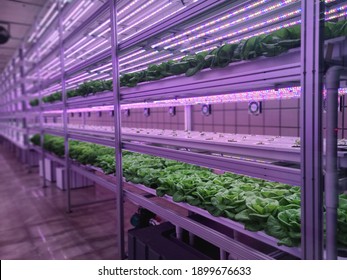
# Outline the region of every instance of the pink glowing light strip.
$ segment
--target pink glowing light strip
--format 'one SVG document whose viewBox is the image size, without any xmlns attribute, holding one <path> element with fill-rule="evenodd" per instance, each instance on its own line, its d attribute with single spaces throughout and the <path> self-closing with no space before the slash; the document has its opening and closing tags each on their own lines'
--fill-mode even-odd
<svg viewBox="0 0 347 280">
<path fill-rule="evenodd" d="M 154 51 L 154 52 L 149 53 L 145 55 L 141 56 L 137 58 L 135 58 L 131 60 L 129 60 L 123 63 L 120 63 L 120 66 L 122 66 L 133 63 L 134 62 L 144 59 L 151 56 L 155 55 L 159 53 L 158 51 Z"/>
<path fill-rule="evenodd" d="M 89 73 L 85 73 L 81 74 L 77 76 L 66 81 L 66 83 L 70 83 L 82 77 L 84 77 L 90 75 Z"/>
<path fill-rule="evenodd" d="M 90 36 L 94 34 L 96 32 L 101 29 L 106 25 L 110 23 L 110 20 L 109 19 L 107 20 L 92 31 L 88 33 L 90 34 L 87 35 L 91 35 Z"/>
<path fill-rule="evenodd" d="M 199 104 L 205 104 L 226 103 L 248 101 L 253 101 L 274 100 L 283 99 L 300 98 L 301 92 L 301 87 L 291 87 L 287 88 L 281 88 L 277 90 L 272 90 L 274 89 L 256 91 L 235 93 L 229 94 L 200 97 L 196 97 L 177 99 L 157 101 L 153 102 L 149 102 L 130 104 L 125 104 L 121 105 L 121 109 L 147 108 L 152 107 L 158 107 L 179 106 Z M 98 106 L 90 108 L 72 109 L 68 112 L 100 111 L 103 110 L 113 110 L 114 106 L 107 106 Z M 345 88 L 343 89 L 339 89 L 339 94 L 347 94 L 347 89 Z M 58 113 L 62 111 L 47 111 L 44 113 Z"/>
<path fill-rule="evenodd" d="M 112 65 L 112 63 L 108 63 L 108 64 L 103 65 L 97 68 L 90 70 L 93 72 L 103 69 Z"/>
<path fill-rule="evenodd" d="M 82 0 L 73 11 L 73 12 L 70 13 L 67 18 L 63 20 L 63 25 L 64 25 L 71 19 L 76 15 L 79 10 L 79 9 L 86 1 L 87 0 Z"/>
<path fill-rule="evenodd" d="M 238 42 L 242 40 L 248 39 L 254 36 L 258 36 L 263 34 L 267 34 L 280 29 L 283 28 L 292 26 L 297 24 L 301 22 L 302 21 L 299 20 L 295 21 L 282 25 L 263 31 L 255 33 L 230 41 L 229 41 L 226 43 L 232 44 Z M 216 46 L 212 46 L 207 48 L 199 50 L 198 53 L 200 52 L 212 50 L 216 48 Z"/>
<path fill-rule="evenodd" d="M 270 0 L 261 0 L 263 1 L 259 1 L 247 6 L 233 12 L 215 20 L 213 20 L 205 24 L 199 26 L 193 29 L 187 31 L 178 35 L 155 44 L 151 46 L 153 48 L 166 44 L 183 37 L 195 32 L 206 28 L 219 22 L 223 21 L 240 13 L 244 12 L 248 10 L 256 7 L 269 1 Z"/>
<path fill-rule="evenodd" d="M 167 54 L 163 56 L 154 58 L 154 59 L 146 61 L 142 63 L 140 63 L 136 65 L 123 69 L 119 70 L 123 72 L 128 70 L 131 69 L 145 65 L 147 65 L 153 62 L 164 59 L 165 58 L 172 56 L 173 54 L 169 53 L 171 54 Z"/>
<path fill-rule="evenodd" d="M 83 42 L 88 38 L 86 37 L 84 37 L 80 40 L 79 40 L 74 44 L 70 47 L 68 48 L 70 49 L 65 50 L 65 53 L 67 53 L 74 49 L 74 48 Z"/>
<path fill-rule="evenodd" d="M 86 55 L 90 53 L 96 49 L 106 44 L 106 43 L 110 43 L 108 41 L 104 41 L 100 43 L 87 51 L 82 54 L 75 59 L 77 59 L 81 58 Z"/>
<path fill-rule="evenodd" d="M 147 20 L 147 19 L 152 17 L 163 10 L 172 4 L 173 3 L 169 2 L 168 3 L 158 9 L 155 9 L 155 11 L 144 17 L 138 21 L 137 21 L 131 25 L 120 31 L 119 34 L 121 34 L 132 28 L 137 25 L 138 25 Z"/>
<path fill-rule="evenodd" d="M 168 49 L 185 43 L 190 42 L 199 38 L 204 37 L 207 35 L 210 35 L 214 33 L 219 32 L 234 25 L 244 22 L 253 18 L 260 15 L 265 14 L 271 11 L 289 4 L 296 2 L 296 0 L 287 0 L 287 1 L 277 3 L 277 4 L 273 5 L 261 10 L 257 11 L 254 13 L 238 19 L 219 26 L 206 31 L 200 33 L 194 36 L 179 41 L 164 47 L 164 49 Z"/>
<path fill-rule="evenodd" d="M 183 49 L 179 51 L 183 52 L 188 51 L 196 48 L 210 44 L 221 41 L 228 38 L 244 33 L 248 32 L 254 29 L 270 24 L 277 22 L 277 21 L 285 19 L 301 13 L 300 9 L 287 13 L 256 24 L 239 30 L 213 39 L 208 40 L 204 42 L 193 45 Z"/>
<path fill-rule="evenodd" d="M 136 52 L 126 56 L 119 59 L 120 63 L 122 61 L 133 57 L 146 51 L 147 50 L 141 49 L 143 50 L 140 50 Z"/>
<path fill-rule="evenodd" d="M 134 11 L 119 21 L 118 24 L 121 24 L 128 19 L 133 17 L 133 16 L 137 14 L 151 4 L 156 0 L 149 0 L 151 1 L 146 1 L 148 2 L 142 5 Z"/>
<path fill-rule="evenodd" d="M 42 30 L 38 33 L 36 37 L 39 38 L 47 29 L 54 19 L 55 19 L 59 12 L 57 11 L 56 11 L 49 20 L 46 24 L 44 28 L 42 28 Z"/>
<path fill-rule="evenodd" d="M 119 16 L 120 15 L 126 11 L 134 5 L 139 1 L 141 0 L 135 0 L 133 1 L 123 9 L 120 11 L 119 12 L 117 15 Z"/>
<path fill-rule="evenodd" d="M 81 46 L 71 53 L 66 56 L 68 58 L 69 58 L 76 53 L 92 43 L 97 39 L 95 38 L 92 39 L 85 44 Z"/>
<path fill-rule="evenodd" d="M 159 101 L 139 103 L 131 104 L 127 104 L 121 105 L 121 109 L 132 109 L 136 108 L 157 107 L 179 106 L 199 104 L 232 103 L 230 102 L 255 101 L 273 100 L 286 99 L 291 99 L 300 98 L 301 92 L 301 87 L 291 87 L 289 88 L 283 88 L 276 90 L 265 90 L 246 92 L 237 93 L 202 97 L 197 97 L 177 99 Z M 347 88 L 339 88 L 339 94 L 343 95 L 347 93 Z"/>
<path fill-rule="evenodd" d="M 188 6 L 184 6 L 180 8 L 179 9 L 174 11 L 166 16 L 154 22 L 139 30 L 120 40 L 120 42 L 122 42 L 145 30 L 156 24 L 177 13 L 186 8 Z"/>
<path fill-rule="evenodd" d="M 90 2 L 88 6 L 83 8 L 83 11 L 80 13 L 78 15 L 74 20 L 72 20 L 70 24 L 65 27 L 67 31 L 68 29 L 69 31 L 69 28 L 73 26 L 85 13 L 95 4 L 94 0 L 93 2 Z"/>
<path fill-rule="evenodd" d="M 92 74 L 87 73 L 89 74 L 89 76 L 83 77 L 77 80 L 74 80 L 73 83 L 77 83 L 80 84 L 86 81 L 91 79 L 93 77 L 99 74 L 96 73 Z M 73 82 L 69 81 L 69 85 L 70 84 Z"/>
</svg>

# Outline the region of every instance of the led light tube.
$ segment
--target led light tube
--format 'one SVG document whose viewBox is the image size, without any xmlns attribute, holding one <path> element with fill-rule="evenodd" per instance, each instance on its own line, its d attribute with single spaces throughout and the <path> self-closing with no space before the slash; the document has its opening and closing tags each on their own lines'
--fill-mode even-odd
<svg viewBox="0 0 347 280">
<path fill-rule="evenodd" d="M 72 82 L 74 83 L 78 83 L 76 82 L 87 80 L 96 75 L 99 75 L 96 73 L 92 74 L 86 73 L 83 75 L 85 77 L 82 77 L 82 75 L 79 76 L 74 78 L 67 81 L 68 84 L 71 84 Z M 81 77 L 79 80 L 78 77 Z"/>
<path fill-rule="evenodd" d="M 92 39 L 85 44 L 74 51 L 65 57 L 68 58 L 69 58 L 73 55 L 79 51 L 92 43 L 97 39 L 95 38 Z"/>
<path fill-rule="evenodd" d="M 97 71 L 106 67 L 108 67 L 112 65 L 112 63 L 108 63 L 108 64 L 103 65 L 97 68 L 91 70 L 92 72 Z"/>
<path fill-rule="evenodd" d="M 147 54 L 133 59 L 128 61 L 128 60 L 123 63 L 120 63 L 120 66 L 125 66 L 123 65 L 132 64 L 130 63 L 135 62 L 143 59 L 154 55 L 160 53 L 157 51 L 153 51 L 155 52 L 149 53 Z"/>
<path fill-rule="evenodd" d="M 109 26 L 108 28 L 103 31 L 103 32 L 98 35 L 97 36 L 97 37 L 101 37 L 105 34 L 111 30 L 111 29 Z"/>
<path fill-rule="evenodd" d="M 127 56 L 120 58 L 119 61 L 120 62 L 127 59 L 142 53 L 146 51 L 147 50 L 141 49 L 143 50 L 140 50 Z"/>
<path fill-rule="evenodd" d="M 194 36 L 179 41 L 164 47 L 164 49 L 168 49 L 197 39 L 223 30 L 232 26 L 246 21 L 262 14 L 265 14 L 273 10 L 284 6 L 291 3 L 296 2 L 293 0 L 288 0 L 268 7 L 264 9 L 260 10 L 241 18 L 227 23 L 213 28 L 206 31 L 200 33 Z"/>
<path fill-rule="evenodd" d="M 130 67 L 123 69 L 119 70 L 121 71 L 124 71 L 135 68 L 140 66 L 147 65 L 153 62 L 164 59 L 165 58 L 169 57 L 173 55 L 172 53 L 168 54 L 167 54 L 161 57 L 157 57 L 151 60 L 147 61 L 144 62 Z"/>
<path fill-rule="evenodd" d="M 123 13 L 138 2 L 140 0 L 135 0 L 133 1 L 123 9 L 118 12 L 117 16 L 121 15 Z"/>
<path fill-rule="evenodd" d="M 65 54 L 66 53 L 70 52 L 73 48 L 79 45 L 79 44 L 87 39 L 88 38 L 84 37 L 82 39 L 78 41 L 69 48 L 70 49 L 65 50 Z"/>
<path fill-rule="evenodd" d="M 199 47 L 223 40 L 233 36 L 241 34 L 262 26 L 273 23 L 280 20 L 287 18 L 300 13 L 301 12 L 300 8 L 289 13 L 284 14 L 256 24 L 251 26 L 246 27 L 237 31 L 232 32 L 228 34 L 212 39 L 206 41 L 201 43 L 196 44 L 186 48 L 179 50 L 182 52 L 188 51 Z"/>
<path fill-rule="evenodd" d="M 87 0 L 82 0 L 73 11 L 69 14 L 67 18 L 63 20 L 63 25 L 64 25 L 77 13 L 79 9 L 86 1 Z"/>
<path fill-rule="evenodd" d="M 177 10 L 176 10 L 173 12 L 162 18 L 161 18 L 158 20 L 137 31 L 124 38 L 119 41 L 122 42 L 132 37 L 137 34 L 142 32 L 142 31 L 147 29 L 152 26 L 156 24 L 173 15 L 181 11 L 181 10 L 186 8 L 188 6 L 184 6 L 182 7 Z"/>
<path fill-rule="evenodd" d="M 110 20 L 109 19 L 107 20 L 92 31 L 88 33 L 89 36 L 94 35 L 92 34 L 96 32 L 105 26 L 106 24 L 110 23 Z"/>
<path fill-rule="evenodd" d="M 52 16 L 49 21 L 48 21 L 43 29 L 37 34 L 37 38 L 39 38 L 47 29 L 58 14 L 60 12 L 56 11 Z"/>
<path fill-rule="evenodd" d="M 165 5 L 159 8 L 160 9 L 155 9 L 153 12 L 139 20 L 140 21 L 137 21 L 131 25 L 120 31 L 118 34 L 121 34 L 134 27 L 135 26 L 140 24 L 149 18 L 150 18 L 164 9 L 172 4 L 171 2 L 170 2 Z"/>
<path fill-rule="evenodd" d="M 90 2 L 88 6 L 86 7 L 84 7 L 83 11 L 72 21 L 71 22 L 68 26 L 65 27 L 67 30 L 77 22 L 89 9 L 93 6 L 95 2 Z"/>
<path fill-rule="evenodd" d="M 49 10 L 41 21 L 39 25 L 38 25 L 39 27 L 43 26 L 43 24 L 46 20 L 55 7 L 56 5 L 56 1 L 50 8 Z"/>
<path fill-rule="evenodd" d="M 101 46 L 107 43 L 110 43 L 107 41 L 103 41 L 105 42 L 102 42 L 95 46 L 91 49 L 82 54 L 75 59 L 78 59 L 88 54 Z"/>
<path fill-rule="evenodd" d="M 242 8 L 232 12 L 231 13 L 219 18 L 215 20 L 213 20 L 205 24 L 199 26 L 193 29 L 187 31 L 178 35 L 155 44 L 151 46 L 153 48 L 170 42 L 183 37 L 192 33 L 203 29 L 210 26 L 227 19 L 238 14 L 246 11 L 250 9 L 270 1 L 271 0 L 263 0 L 254 3 Z"/>
<path fill-rule="evenodd" d="M 118 22 L 118 25 L 123 23 L 125 21 L 138 13 L 154 2 L 156 0 L 149 0 L 151 1 L 146 1 L 148 2 L 142 5 L 134 11 L 128 15 Z"/>
<path fill-rule="evenodd" d="M 69 82 L 76 80 L 74 79 L 78 79 L 85 76 L 89 75 L 89 73 L 83 73 L 79 75 L 66 81 L 67 83 L 71 83 Z"/>
</svg>

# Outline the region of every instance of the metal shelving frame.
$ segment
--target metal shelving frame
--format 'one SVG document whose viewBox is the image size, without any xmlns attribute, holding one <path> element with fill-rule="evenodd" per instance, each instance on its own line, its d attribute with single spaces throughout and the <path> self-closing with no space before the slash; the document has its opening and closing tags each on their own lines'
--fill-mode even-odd
<svg viewBox="0 0 347 280">
<path fill-rule="evenodd" d="M 258 255 L 245 246 L 226 238 L 219 233 L 186 218 L 182 218 L 139 195 L 123 189 L 122 170 L 122 149 L 165 157 L 200 165 L 209 162 L 209 166 L 230 171 L 252 174 L 261 177 L 266 167 L 245 163 L 243 167 L 238 160 L 214 158 L 210 155 L 195 154 L 158 147 L 145 146 L 127 142 L 122 140 L 120 119 L 121 111 L 120 105 L 149 100 L 167 99 L 181 97 L 221 93 L 252 89 L 265 89 L 279 84 L 302 85 L 301 110 L 301 169 L 294 171 L 291 177 L 295 178 L 291 183 L 301 183 L 302 191 L 302 243 L 300 252 L 302 259 L 323 259 L 323 196 L 322 137 L 321 133 L 322 127 L 321 104 L 322 95 L 324 38 L 322 33 L 324 2 L 319 0 L 301 0 L 301 26 L 304 31 L 301 35 L 302 47 L 277 57 L 269 58 L 259 58 L 249 62 L 234 63 L 229 67 L 219 70 L 203 71 L 196 77 L 174 77 L 141 85 L 135 88 L 119 88 L 119 55 L 144 41 L 163 33 L 170 28 L 195 17 L 224 2 L 215 0 L 203 0 L 195 3 L 178 15 L 172 16 L 145 32 L 139 34 L 122 43 L 118 43 L 117 20 L 117 0 L 109 0 L 67 37 L 63 40 L 62 21 L 65 14 L 61 1 L 57 0 L 59 35 L 59 45 L 53 50 L 60 52 L 61 73 L 44 82 L 39 81 L 39 86 L 29 91 L 25 90 L 26 78 L 23 68 L 24 62 L 24 45 L 19 52 L 21 96 L 13 96 L 12 92 L 16 90 L 16 76 L 13 77 L 14 82 L 6 82 L 7 76 L 2 76 L 1 93 L 9 92 L 0 98 L 4 107 L 3 114 L 14 112 L 13 104 L 20 102 L 26 105 L 29 92 L 41 92 L 40 88 L 46 88 L 57 82 L 62 83 L 63 103 L 44 106 L 40 101 L 40 108 L 29 111 L 23 105 L 24 113 L 19 112 L 9 116 L 1 116 L 0 120 L 17 119 L 26 120 L 27 115 L 39 115 L 41 126 L 40 134 L 43 141 L 43 134 L 50 131 L 43 128 L 43 113 L 48 110 L 63 110 L 64 129 L 60 135 L 64 137 L 65 149 L 65 160 L 61 162 L 66 169 L 78 170 L 86 176 L 96 181 L 101 179 L 75 166 L 68 157 L 69 139 L 98 143 L 115 147 L 117 182 L 116 187 L 104 182 L 105 186 L 116 191 L 117 197 L 117 226 L 119 253 L 121 259 L 125 258 L 124 233 L 123 196 L 153 211 L 183 228 L 212 242 L 218 243 L 222 249 L 238 251 L 240 256 L 251 258 L 269 258 L 263 254 Z M 110 9 L 111 31 L 111 49 L 78 64 L 66 71 L 64 65 L 64 45 L 81 31 L 83 27 L 96 19 L 100 13 L 104 12 Z M 86 107 L 113 103 L 115 128 L 114 139 L 97 139 L 90 136 L 71 133 L 68 129 L 68 108 Z M 96 63 L 112 57 L 112 73 L 114 85 L 113 92 L 97 95 L 87 98 L 67 99 L 66 86 L 67 78 Z M 285 181 L 285 174 L 288 170 L 277 166 L 272 172 L 274 179 L 277 175 L 278 181 Z M 72 206 L 69 179 L 66 175 L 67 197 L 67 211 L 70 212 Z M 27 72 L 37 71 L 40 78 L 40 61 Z M 41 158 L 50 157 L 41 146 Z M 30 131 L 25 121 L 24 129 L 27 131 L 26 138 Z M 16 64 L 13 58 L 13 71 L 15 76 Z M 240 231 L 241 229 L 231 225 L 230 227 Z M 59 131 L 51 131 L 59 136 Z M 190 211 L 199 211 L 190 207 Z M 49 55 L 40 60 L 45 61 Z M 28 145 L 27 137 L 24 144 Z M 294 254 L 299 256 L 297 250 Z"/>
</svg>

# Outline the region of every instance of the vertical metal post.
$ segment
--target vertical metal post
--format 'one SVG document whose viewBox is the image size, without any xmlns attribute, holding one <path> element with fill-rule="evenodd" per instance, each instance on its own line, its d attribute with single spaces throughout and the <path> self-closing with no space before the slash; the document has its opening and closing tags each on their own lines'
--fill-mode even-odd
<svg viewBox="0 0 347 280">
<path fill-rule="evenodd" d="M 184 107 L 184 130 L 189 131 L 193 130 L 192 129 L 192 105 L 187 105 L 185 106 Z"/>
<path fill-rule="evenodd" d="M 117 31 L 117 0 L 109 0 L 110 9 L 111 25 L 111 42 L 112 46 L 111 50 L 112 54 L 112 64 L 114 104 L 114 115 L 115 137 L 115 149 L 116 169 L 116 173 L 117 201 L 116 199 L 117 207 L 117 238 L 118 242 L 119 254 L 120 259 L 125 259 L 124 236 L 124 231 L 123 186 L 122 157 L 121 122 L 120 95 L 119 72 L 119 59 Z"/>
<path fill-rule="evenodd" d="M 45 159 L 44 138 L 44 129 L 43 124 L 44 120 L 43 113 L 42 90 L 42 86 L 41 73 L 40 69 L 37 65 L 39 58 L 39 54 L 37 46 L 35 51 L 36 53 L 36 62 L 35 60 L 36 65 L 35 65 L 37 77 L 38 85 L 39 97 L 38 95 L 39 101 L 39 113 L 40 133 L 40 141 L 41 151 L 42 171 L 42 176 L 43 174 L 42 183 L 43 187 L 47 187 L 46 182 L 46 178 Z M 37 23 L 36 22 L 35 28 L 36 26 L 36 32 L 38 27 Z"/>
<path fill-rule="evenodd" d="M 323 204 L 322 151 L 322 93 L 323 59 L 323 49 L 324 5 L 324 1 L 318 0 L 302 0 L 301 43 L 301 61 L 302 69 L 301 80 L 302 94 L 300 108 L 301 126 L 300 130 L 301 138 L 301 172 L 302 176 L 301 205 L 302 259 L 323 259 Z"/>
<path fill-rule="evenodd" d="M 62 15 L 63 1 L 57 0 L 58 2 L 57 8 L 59 13 L 59 24 L 58 22 L 59 28 L 59 35 L 60 53 L 61 75 L 62 92 L 63 106 L 63 123 L 64 137 L 65 159 L 65 163 L 64 184 L 67 192 L 67 213 L 71 213 L 71 195 L 70 174 L 70 170 L 69 147 L 68 123 L 67 105 L 67 101 L 65 69 L 64 49 L 63 40 L 63 19 Z"/>
<path fill-rule="evenodd" d="M 21 96 L 25 98 L 26 94 L 24 79 L 24 62 L 23 45 L 19 50 L 19 57 L 20 69 L 19 67 L 20 75 L 20 84 Z M 23 125 L 23 129 L 25 129 L 24 137 L 23 142 L 24 140 L 24 147 L 28 148 L 29 139 L 28 141 L 28 139 L 29 131 L 27 121 L 27 116 L 25 113 L 22 119 Z M 27 107 L 26 100 L 22 100 L 22 111 L 24 114 L 27 110 Z M 25 163 L 29 163 L 29 150 L 27 149 L 27 152 L 26 150 L 24 161 Z"/>
</svg>

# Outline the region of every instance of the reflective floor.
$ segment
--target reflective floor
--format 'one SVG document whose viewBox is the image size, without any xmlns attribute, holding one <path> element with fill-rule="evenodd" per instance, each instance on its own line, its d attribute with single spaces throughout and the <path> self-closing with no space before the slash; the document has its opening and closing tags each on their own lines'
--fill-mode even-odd
<svg viewBox="0 0 347 280">
<path fill-rule="evenodd" d="M 116 213 L 114 200 L 107 202 L 93 204 L 86 206 L 73 208 L 72 213 L 66 214 L 66 192 L 57 189 L 53 184 L 43 189 L 37 168 L 31 170 L 19 163 L 14 157 L 4 146 L 0 145 L 0 259 L 117 259 Z M 91 187 L 72 191 L 72 204 L 78 204 L 103 199 L 113 198 L 113 194 L 99 187 Z M 125 210 L 125 228 L 130 229 L 129 221 L 132 214 L 136 211 L 136 207 L 128 203 Z"/>
</svg>

